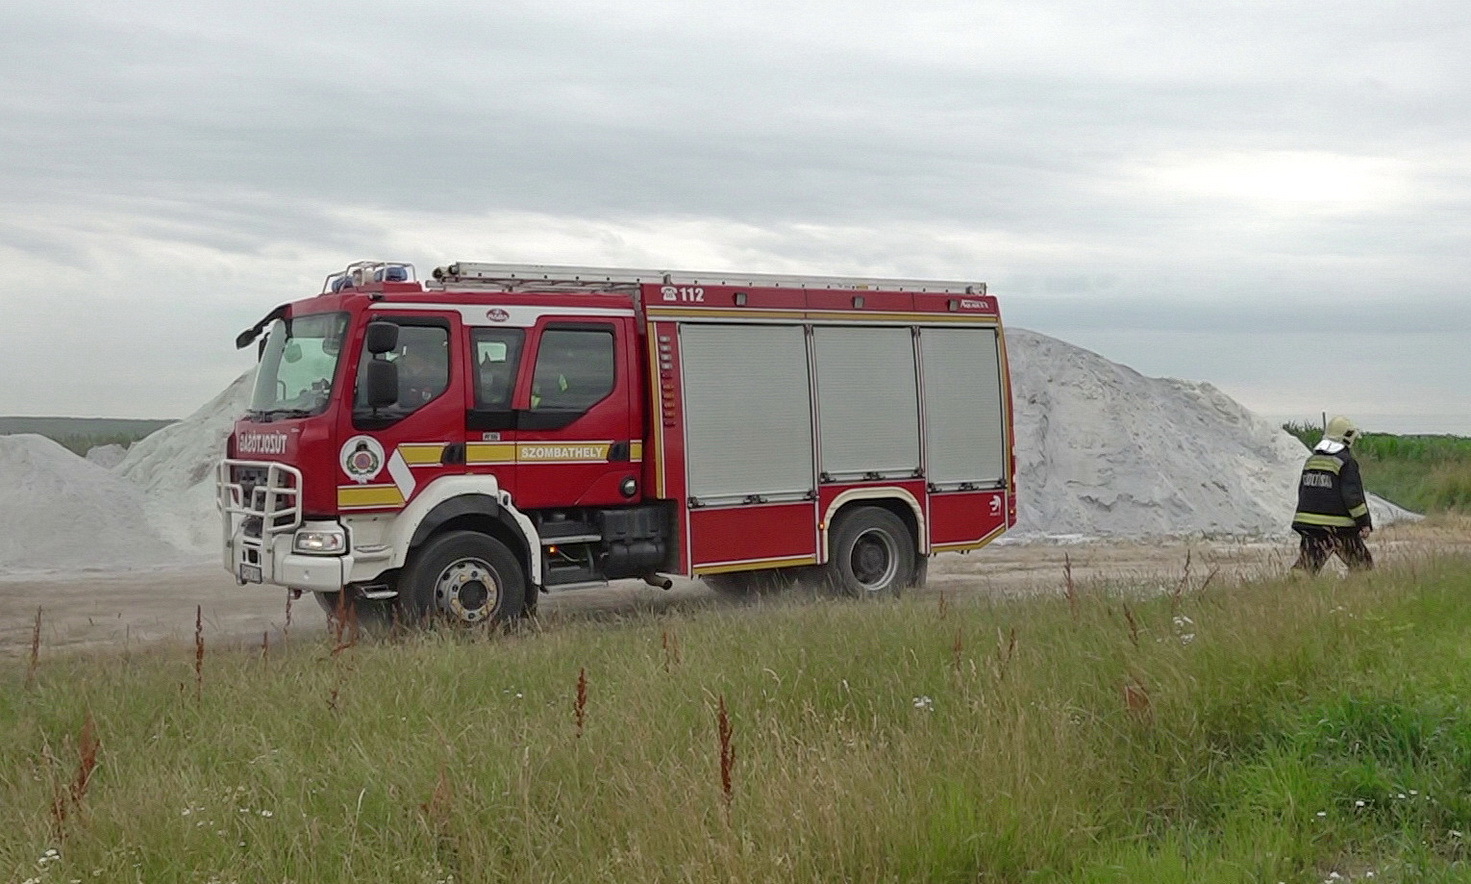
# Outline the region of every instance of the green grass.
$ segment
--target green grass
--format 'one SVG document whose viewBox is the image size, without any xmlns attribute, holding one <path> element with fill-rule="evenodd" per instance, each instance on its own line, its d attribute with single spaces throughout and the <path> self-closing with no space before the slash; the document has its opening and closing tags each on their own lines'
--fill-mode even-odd
<svg viewBox="0 0 1471 884">
<path fill-rule="evenodd" d="M 1426 513 L 1445 512 L 1471 513 L 1471 438 L 1448 435 L 1401 435 L 1365 433 L 1354 444 L 1354 452 L 1359 461 L 1367 490 L 1416 512 Z M 1321 439 L 1322 429 L 1304 424 L 1288 424 L 1283 427 L 1310 447 Z"/>
<path fill-rule="evenodd" d="M 1471 878 L 1465 839 L 1471 835 L 1471 566 L 1464 560 L 1422 559 L 1364 576 L 1228 586 L 1150 599 L 1126 586 L 1088 588 L 1075 608 L 1059 597 L 1004 602 L 930 595 L 872 605 L 801 599 L 607 623 L 553 622 L 517 634 L 474 637 L 449 633 L 364 641 L 334 654 L 331 640 L 296 636 L 286 648 L 207 648 L 198 682 L 192 646 L 41 659 L 31 685 L 22 659 L 0 675 L 0 879 L 140 881 L 841 881 L 1320 882 L 1333 871 L 1357 881 L 1447 881 Z M 102 747 L 84 796 L 71 799 L 87 717 Z M 722 789 L 717 709 L 728 707 L 734 760 L 729 803 Z M 579 672 L 586 672 L 587 700 L 580 734 L 574 708 Z M 37 870 L 49 848 L 61 857 Z"/>
</svg>

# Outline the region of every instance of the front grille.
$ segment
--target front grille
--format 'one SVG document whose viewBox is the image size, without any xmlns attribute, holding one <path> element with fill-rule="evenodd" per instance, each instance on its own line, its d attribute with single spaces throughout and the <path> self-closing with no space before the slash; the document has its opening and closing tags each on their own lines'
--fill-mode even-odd
<svg viewBox="0 0 1471 884">
<path fill-rule="evenodd" d="M 301 524 L 301 499 L 302 479 L 300 471 L 288 465 L 271 462 L 228 460 L 221 461 L 217 479 L 219 505 L 227 520 L 227 530 L 239 523 L 245 537 L 261 539 L 264 533 L 271 535 L 293 531 Z"/>
</svg>

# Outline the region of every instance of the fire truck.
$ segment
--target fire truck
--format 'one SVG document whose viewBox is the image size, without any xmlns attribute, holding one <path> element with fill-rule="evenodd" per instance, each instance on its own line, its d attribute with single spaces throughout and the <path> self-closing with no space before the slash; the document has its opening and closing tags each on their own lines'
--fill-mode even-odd
<svg viewBox="0 0 1471 884">
<path fill-rule="evenodd" d="M 891 595 L 924 580 L 929 556 L 981 548 L 1016 522 L 1010 380 L 998 303 L 980 282 L 681 272 L 460 262 L 436 269 L 422 282 L 410 263 L 359 262 L 327 277 L 318 295 L 279 306 L 237 338 L 237 347 L 258 346 L 259 362 L 249 411 L 235 424 L 217 473 L 225 566 L 242 584 L 265 583 L 313 593 L 325 608 L 368 618 L 445 618 L 462 623 L 503 622 L 532 612 L 541 593 L 632 578 L 668 589 L 671 575 L 698 577 L 727 592 L 811 577 L 853 596 Z"/>
</svg>

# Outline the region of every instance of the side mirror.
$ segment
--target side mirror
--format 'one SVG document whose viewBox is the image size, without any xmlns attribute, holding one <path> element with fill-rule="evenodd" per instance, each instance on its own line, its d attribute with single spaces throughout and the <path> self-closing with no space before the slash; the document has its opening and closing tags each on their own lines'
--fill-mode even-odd
<svg viewBox="0 0 1471 884">
<path fill-rule="evenodd" d="M 365 346 L 368 352 L 374 355 L 380 355 L 395 350 L 398 344 L 399 327 L 396 323 L 381 321 L 374 321 L 367 325 L 365 336 Z"/>
<path fill-rule="evenodd" d="M 364 382 L 365 405 L 372 409 L 391 406 L 397 403 L 399 390 L 399 373 L 397 364 L 384 360 L 371 360 L 366 364 Z M 397 326 L 389 326 L 396 331 Z"/>
</svg>

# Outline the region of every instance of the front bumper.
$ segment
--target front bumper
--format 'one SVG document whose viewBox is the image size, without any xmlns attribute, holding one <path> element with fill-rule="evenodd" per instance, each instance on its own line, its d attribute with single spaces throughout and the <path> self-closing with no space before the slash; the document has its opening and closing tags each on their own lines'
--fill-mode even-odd
<svg viewBox="0 0 1471 884">
<path fill-rule="evenodd" d="M 241 584 L 266 583 L 313 591 L 337 591 L 345 585 L 354 563 L 349 540 L 346 553 L 338 555 L 315 555 L 298 553 L 293 546 L 297 532 L 345 531 L 344 527 L 331 522 L 304 522 L 301 511 L 302 476 L 298 469 L 276 462 L 227 459 L 220 462 L 217 474 L 217 500 L 222 519 L 223 565 Z"/>
<path fill-rule="evenodd" d="M 226 542 L 224 566 L 242 584 L 259 582 L 318 592 L 340 591 L 348 582 L 356 560 L 351 553 L 330 556 L 301 554 L 293 551 L 293 534 L 279 535 L 264 541 L 245 535 L 238 528 Z"/>
</svg>

